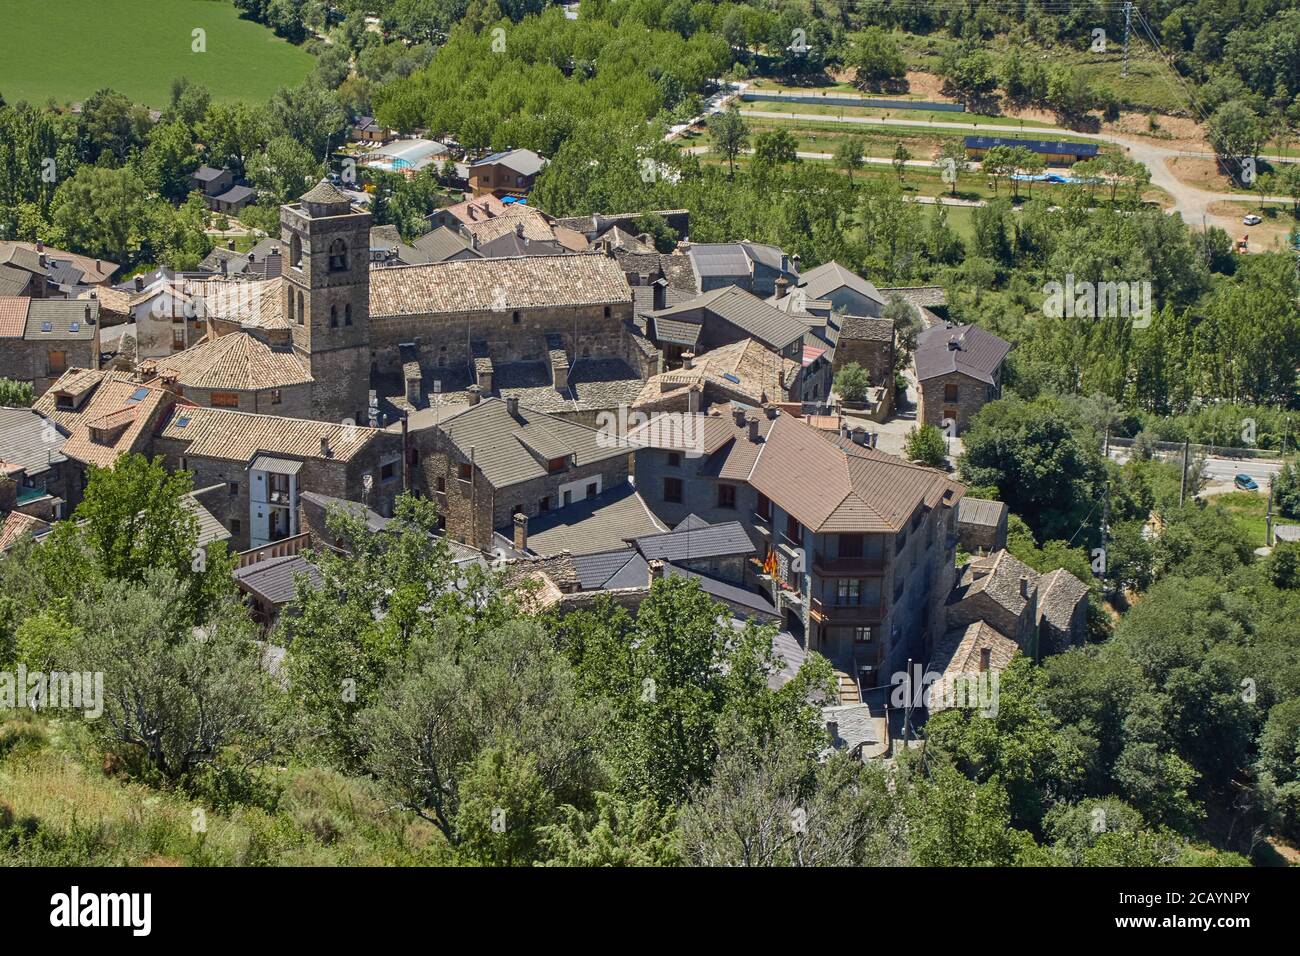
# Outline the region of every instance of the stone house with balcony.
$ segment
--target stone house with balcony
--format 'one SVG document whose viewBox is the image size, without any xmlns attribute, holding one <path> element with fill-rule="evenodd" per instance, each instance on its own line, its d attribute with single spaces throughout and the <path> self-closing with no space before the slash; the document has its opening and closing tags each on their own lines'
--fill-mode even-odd
<svg viewBox="0 0 1300 956">
<path fill-rule="evenodd" d="M 882 685 L 911 658 L 919 659 L 946 628 L 943 603 L 955 579 L 956 509 L 964 488 L 944 475 L 816 428 L 774 409 L 735 408 L 698 417 L 689 442 L 652 422 L 630 433 L 629 440 L 637 445 L 635 471 L 637 489 L 660 520 L 674 525 L 692 514 L 711 524 L 736 521 L 746 528 L 760 555 L 751 564 L 751 581 L 769 592 L 789 629 L 865 686 Z"/>
<path fill-rule="evenodd" d="M 0 476 L 13 483 L 12 500 L 0 494 L 0 513 L 15 511 L 48 522 L 64 517 L 69 495 L 69 464 L 63 453 L 66 437 L 54 424 L 33 409 L 0 407 Z"/>
<path fill-rule="evenodd" d="M 1006 341 L 974 325 L 953 326 L 943 323 L 924 330 L 918 337 L 914 360 L 920 395 L 919 421 L 944 429 L 952 422 L 951 434 L 959 434 L 964 431 L 984 404 L 1000 396 L 1004 360 L 1012 347 Z"/>
</svg>

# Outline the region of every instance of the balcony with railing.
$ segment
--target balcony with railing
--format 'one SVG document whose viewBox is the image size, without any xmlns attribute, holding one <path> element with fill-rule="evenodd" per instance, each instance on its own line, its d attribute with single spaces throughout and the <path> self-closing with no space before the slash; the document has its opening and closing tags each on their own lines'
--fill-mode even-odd
<svg viewBox="0 0 1300 956">
<path fill-rule="evenodd" d="M 879 625 L 884 619 L 887 608 L 884 600 L 853 602 L 846 600 L 842 602 L 828 601 L 815 597 L 810 602 L 810 614 L 818 623 L 849 626 L 856 625 Z"/>
<path fill-rule="evenodd" d="M 888 567 L 888 559 L 882 554 L 867 556 L 840 556 L 826 551 L 818 550 L 813 555 L 813 572 L 819 575 L 843 577 L 862 575 L 882 575 Z"/>
</svg>

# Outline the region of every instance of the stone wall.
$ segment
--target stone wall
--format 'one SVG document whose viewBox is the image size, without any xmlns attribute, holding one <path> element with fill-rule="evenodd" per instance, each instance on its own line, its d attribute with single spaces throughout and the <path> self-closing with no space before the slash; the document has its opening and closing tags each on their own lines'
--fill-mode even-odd
<svg viewBox="0 0 1300 956">
<path fill-rule="evenodd" d="M 51 371 L 49 353 L 60 350 L 66 353 L 65 368 L 99 369 L 99 336 L 97 328 L 93 339 L 73 340 L 51 339 L 47 340 L 11 338 L 0 339 L 0 377 L 31 383 L 36 397 L 40 397 L 61 375 L 62 371 Z"/>
<path fill-rule="evenodd" d="M 955 420 L 957 434 L 964 432 L 980 409 L 997 395 L 997 388 L 976 380 L 960 372 L 952 372 L 920 383 L 920 421 L 940 428 L 944 427 L 945 409 L 955 409 L 957 413 Z M 957 402 L 945 401 L 945 389 L 946 385 L 955 385 L 957 389 Z"/>
<path fill-rule="evenodd" d="M 313 383 L 305 383 L 276 390 L 243 391 L 203 389 L 182 387 L 183 396 L 198 405 L 212 408 L 211 393 L 215 391 L 237 395 L 239 404 L 235 408 L 240 411 L 305 419 L 313 419 Z M 279 394 L 278 403 L 275 394 L 278 390 Z"/>
</svg>

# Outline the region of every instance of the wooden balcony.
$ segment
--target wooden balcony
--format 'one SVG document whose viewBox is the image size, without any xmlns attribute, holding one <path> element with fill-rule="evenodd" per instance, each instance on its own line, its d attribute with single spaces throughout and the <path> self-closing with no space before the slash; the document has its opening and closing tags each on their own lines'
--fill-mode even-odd
<svg viewBox="0 0 1300 956">
<path fill-rule="evenodd" d="M 819 623 L 823 624 L 845 626 L 868 625 L 878 625 L 884 620 L 886 609 L 883 600 L 876 603 L 866 604 L 839 604 L 827 603 L 815 597 L 811 599 L 810 616 Z"/>
<path fill-rule="evenodd" d="M 888 567 L 888 561 L 883 555 L 868 557 L 838 557 L 819 550 L 813 557 L 813 570 L 817 575 L 832 577 L 850 577 L 864 575 L 882 575 Z"/>
</svg>

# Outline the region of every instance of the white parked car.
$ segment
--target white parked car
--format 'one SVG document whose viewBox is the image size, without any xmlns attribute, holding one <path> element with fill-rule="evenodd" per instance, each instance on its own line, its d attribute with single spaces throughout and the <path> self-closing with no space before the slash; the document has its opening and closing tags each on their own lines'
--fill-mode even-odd
<svg viewBox="0 0 1300 956">
<path fill-rule="evenodd" d="M 1249 214 L 1242 219 L 1243 225 L 1252 226 L 1260 224 L 1262 221 L 1261 217 L 1255 214 Z"/>
</svg>

